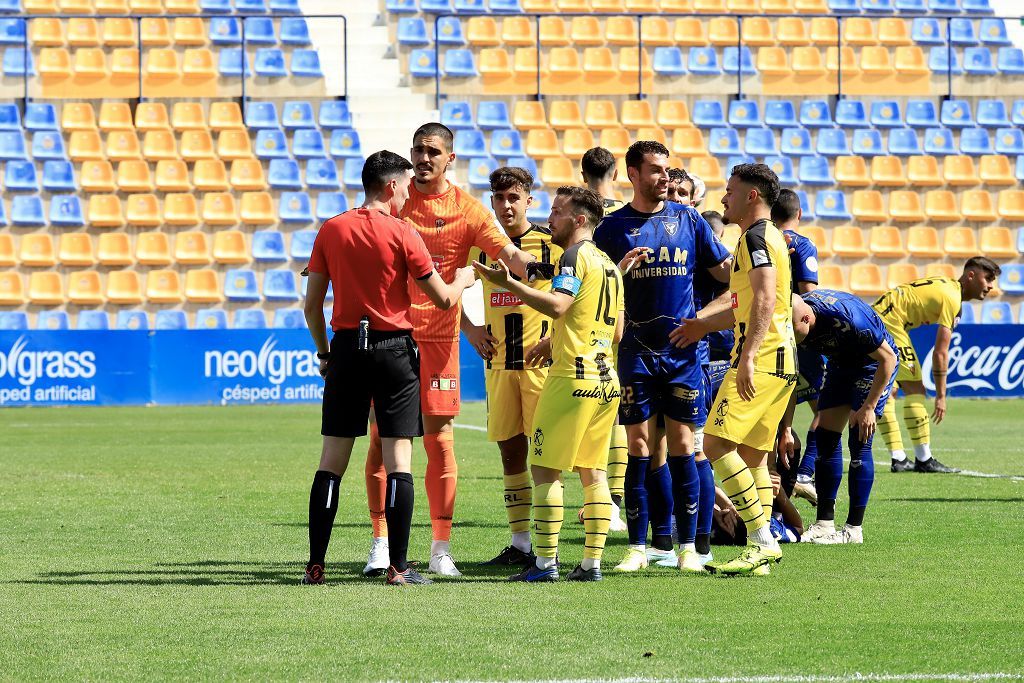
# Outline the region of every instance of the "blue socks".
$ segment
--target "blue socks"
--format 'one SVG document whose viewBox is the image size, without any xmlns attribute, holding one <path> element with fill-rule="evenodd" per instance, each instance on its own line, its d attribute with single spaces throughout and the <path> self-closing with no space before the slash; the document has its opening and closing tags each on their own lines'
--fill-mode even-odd
<svg viewBox="0 0 1024 683">
<path fill-rule="evenodd" d="M 697 530 L 698 513 L 701 485 L 693 453 L 680 456 L 669 456 L 668 465 L 671 471 L 672 490 L 679 545 L 685 545 L 694 543 Z"/>
<path fill-rule="evenodd" d="M 624 499 L 629 541 L 630 545 L 646 545 L 649 520 L 647 488 L 645 484 L 650 461 L 650 457 L 636 457 L 629 455 L 627 460 L 624 484 Z"/>
<path fill-rule="evenodd" d="M 815 431 L 815 437 L 818 453 L 818 465 L 816 469 L 816 485 L 818 497 L 817 520 L 824 521 L 834 520 L 835 503 L 842 478 L 842 456 L 841 433 L 827 430 L 819 426 Z"/>
<path fill-rule="evenodd" d="M 848 440 L 851 456 L 849 468 L 848 485 L 850 504 L 847 520 L 847 525 L 858 526 L 862 525 L 865 512 L 874 478 L 874 464 L 872 454 L 872 438 L 863 443 L 852 428 Z"/>
<path fill-rule="evenodd" d="M 648 472 L 646 482 L 650 522 L 653 531 L 652 546 L 659 550 L 672 550 L 672 521 L 674 504 L 673 499 L 673 474 L 670 474 L 669 466 L 665 464 Z"/>
<path fill-rule="evenodd" d="M 804 455 L 800 462 L 797 474 L 798 477 L 805 477 L 809 479 L 814 477 L 817 454 L 817 447 L 815 434 L 815 430 L 809 430 L 807 434 L 804 446 Z"/>
<path fill-rule="evenodd" d="M 715 500 L 715 484 L 713 468 L 709 460 L 705 459 L 695 463 L 700 486 L 698 499 L 697 522 L 695 541 L 696 551 L 701 554 L 707 554 L 711 552 L 710 541 Z"/>
</svg>

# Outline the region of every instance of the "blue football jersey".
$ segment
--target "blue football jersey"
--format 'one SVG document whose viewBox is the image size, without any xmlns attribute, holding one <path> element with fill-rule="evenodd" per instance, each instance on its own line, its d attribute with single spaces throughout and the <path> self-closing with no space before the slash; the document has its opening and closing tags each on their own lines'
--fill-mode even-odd
<svg viewBox="0 0 1024 683">
<path fill-rule="evenodd" d="M 667 356 L 698 362 L 707 356 L 706 344 L 699 348 L 678 349 L 670 343 L 668 335 L 685 318 L 694 318 L 694 271 L 715 267 L 731 255 L 719 241 L 708 224 L 694 208 L 666 201 L 663 210 L 653 214 L 640 213 L 628 204 L 606 216 L 595 230 L 594 241 L 616 264 L 633 248 L 642 246 L 650 249 L 649 260 L 634 267 L 624 278 L 625 314 L 625 329 L 619 353 Z"/>
<path fill-rule="evenodd" d="M 785 230 L 783 232 L 790 250 L 790 262 L 792 275 L 793 291 L 799 294 L 798 283 L 803 282 L 818 284 L 818 252 L 816 247 L 810 239 L 791 230 Z"/>
<path fill-rule="evenodd" d="M 881 319 L 871 306 L 852 294 L 835 290 L 817 289 L 802 296 L 803 300 L 810 306 L 816 317 L 815 327 L 800 344 L 805 347 L 827 356 L 829 372 L 836 365 L 853 365 L 860 366 L 876 362 L 867 356 L 887 341 L 894 351 L 895 343 Z"/>
</svg>

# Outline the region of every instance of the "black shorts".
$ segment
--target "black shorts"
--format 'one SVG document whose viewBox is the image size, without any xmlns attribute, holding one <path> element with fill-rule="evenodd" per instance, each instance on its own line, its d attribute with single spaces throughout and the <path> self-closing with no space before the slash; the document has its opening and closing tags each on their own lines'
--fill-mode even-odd
<svg viewBox="0 0 1024 683">
<path fill-rule="evenodd" d="M 369 347 L 366 351 L 357 350 L 357 332 L 337 331 L 331 342 L 331 352 L 325 382 L 322 410 L 322 435 L 352 438 L 366 435 L 371 404 L 374 408 L 379 435 L 386 438 L 409 438 L 423 435 L 420 401 L 420 367 L 418 350 L 410 332 L 370 332 Z"/>
</svg>

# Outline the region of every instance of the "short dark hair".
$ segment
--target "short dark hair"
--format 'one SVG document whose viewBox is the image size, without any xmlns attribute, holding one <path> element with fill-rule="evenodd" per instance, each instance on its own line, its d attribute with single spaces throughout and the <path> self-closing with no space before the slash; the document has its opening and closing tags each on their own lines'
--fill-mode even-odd
<svg viewBox="0 0 1024 683">
<path fill-rule="evenodd" d="M 752 186 L 756 189 L 764 202 L 770 207 L 774 206 L 779 197 L 780 189 L 779 179 L 775 173 L 768 165 L 761 163 L 746 163 L 733 167 L 731 175 Z"/>
<path fill-rule="evenodd" d="M 788 189 L 781 189 L 778 194 L 777 198 L 771 209 L 771 220 L 777 225 L 783 225 L 795 219 L 801 209 L 799 196 L 793 191 Z"/>
<path fill-rule="evenodd" d="M 420 126 L 415 132 L 413 138 L 414 147 L 417 139 L 424 137 L 438 137 L 446 144 L 446 151 L 450 152 L 453 150 L 454 138 L 454 133 L 446 126 L 438 122 L 429 122 Z"/>
<path fill-rule="evenodd" d="M 577 186 L 560 186 L 556 192 L 556 196 L 565 196 L 569 198 L 573 211 L 578 214 L 582 213 L 586 216 L 592 230 L 604 218 L 604 204 L 602 198 L 590 189 Z"/>
<path fill-rule="evenodd" d="M 967 260 L 964 266 L 964 271 L 975 269 L 983 271 L 988 278 L 997 278 L 1001 273 L 1001 269 L 999 265 L 990 259 L 983 256 L 976 256 Z"/>
<path fill-rule="evenodd" d="M 724 218 L 720 212 L 713 210 L 702 212 L 701 216 L 713 227 L 715 222 L 720 223 L 724 225 Z"/>
<path fill-rule="evenodd" d="M 413 169 L 413 165 L 403 157 L 387 150 L 381 150 L 370 155 L 365 162 L 362 169 L 361 178 L 364 191 L 367 195 L 373 195 L 379 192 L 388 181 L 395 176 Z"/>
<path fill-rule="evenodd" d="M 667 172 L 671 181 L 678 182 L 690 181 L 692 183 L 692 179 L 684 169 L 678 168 L 672 168 Z"/>
<path fill-rule="evenodd" d="M 627 167 L 639 168 L 643 162 L 645 155 L 650 154 L 669 156 L 669 151 L 666 146 L 659 142 L 651 140 L 639 140 L 630 145 L 625 156 L 625 163 Z"/>
<path fill-rule="evenodd" d="M 602 147 L 595 147 L 586 151 L 583 156 L 581 162 L 581 170 L 585 180 L 599 180 L 608 176 L 614 170 L 617 161 L 610 151 Z"/>
<path fill-rule="evenodd" d="M 490 188 L 492 192 L 503 191 L 516 187 L 521 187 L 522 191 L 529 194 L 533 185 L 534 179 L 531 173 L 526 168 L 506 166 L 508 167 L 500 167 L 493 171 L 489 176 Z"/>
</svg>

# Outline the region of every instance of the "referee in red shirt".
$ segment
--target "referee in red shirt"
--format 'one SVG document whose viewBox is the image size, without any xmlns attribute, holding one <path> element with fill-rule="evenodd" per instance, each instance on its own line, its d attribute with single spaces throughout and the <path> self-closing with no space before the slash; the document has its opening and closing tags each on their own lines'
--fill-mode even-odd
<svg viewBox="0 0 1024 683">
<path fill-rule="evenodd" d="M 408 197 L 413 167 L 409 161 L 389 151 L 379 151 L 367 158 L 361 175 L 366 198 L 363 206 L 326 220 L 318 232 L 308 266 L 309 277 L 304 312 L 308 328 L 316 346 L 325 383 L 322 411 L 323 450 L 310 492 L 309 515 L 310 556 L 302 583 L 323 584 L 325 557 L 338 505 L 340 480 L 347 468 L 355 438 L 366 435 L 370 408 L 374 406 L 387 476 L 386 520 L 390 531 L 390 565 L 386 580 L 391 585 L 431 583 L 407 565 L 407 552 L 414 496 L 411 466 L 412 439 L 423 434 L 420 400 L 419 353 L 411 334 L 409 278 L 442 310 L 452 307 L 476 278 L 471 267 L 459 269 L 452 283 L 447 285 L 438 274 L 422 239 L 413 227 L 397 218 Z M 334 334 L 329 346 L 322 308 L 330 282 L 335 292 L 331 324 Z"/>
</svg>

